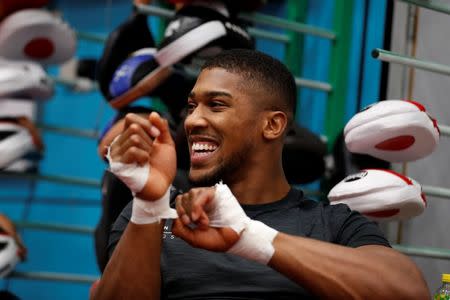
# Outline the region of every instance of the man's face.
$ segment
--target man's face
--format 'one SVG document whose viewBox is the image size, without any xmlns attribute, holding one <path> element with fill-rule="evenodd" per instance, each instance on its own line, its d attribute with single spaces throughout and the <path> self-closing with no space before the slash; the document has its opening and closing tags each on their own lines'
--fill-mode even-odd
<svg viewBox="0 0 450 300">
<path fill-rule="evenodd" d="M 251 161 L 252 153 L 256 146 L 259 134 L 258 130 L 259 110 L 254 103 L 256 94 L 249 89 L 244 89 L 243 78 L 239 75 L 232 73 L 220 68 L 213 68 L 201 72 L 188 100 L 188 115 L 185 122 L 185 128 L 189 146 L 191 164 L 189 178 L 194 185 L 203 186 L 213 185 L 220 180 L 227 182 L 238 179 Z"/>
</svg>

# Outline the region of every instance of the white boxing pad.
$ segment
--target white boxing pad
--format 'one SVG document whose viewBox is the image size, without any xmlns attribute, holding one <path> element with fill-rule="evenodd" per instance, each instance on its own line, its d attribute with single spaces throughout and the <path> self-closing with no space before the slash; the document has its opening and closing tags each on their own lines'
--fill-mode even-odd
<svg viewBox="0 0 450 300">
<path fill-rule="evenodd" d="M 367 154 L 380 159 L 392 162 L 405 162 L 417 160 L 426 156 L 432 153 L 436 147 L 439 141 L 439 129 L 436 120 L 428 115 L 424 106 L 416 101 L 390 100 L 385 100 L 372 105 L 355 115 L 347 124 L 344 129 L 345 142 L 347 147 L 350 152 L 355 153 Z"/>
<path fill-rule="evenodd" d="M 17 264 L 20 260 L 18 253 L 19 248 L 18 248 L 17 244 L 14 239 L 10 236 L 6 234 L 0 234 L 0 278 L 5 278 L 8 274 L 12 272 Z"/>
<path fill-rule="evenodd" d="M 44 64 L 59 64 L 67 60 L 75 54 L 76 38 L 74 31 L 59 17 L 43 9 L 24 9 L 11 14 L 0 23 L 0 56 L 7 59 L 18 60 L 32 60 Z"/>
<path fill-rule="evenodd" d="M 0 98 L 15 97 L 28 98 L 31 100 L 47 100 L 53 96 L 54 88 L 54 83 L 47 75 L 41 65 L 28 61 L 12 61 L 0 60 Z"/>
<path fill-rule="evenodd" d="M 421 214 L 424 210 L 426 206 L 426 200 L 425 196 L 422 192 L 421 187 L 416 181 L 408 177 L 390 170 L 372 169 L 366 169 L 359 173 L 353 174 L 348 176 L 331 189 L 328 195 L 331 205 L 342 203 L 346 204 L 353 210 L 358 211 L 373 220 L 378 221 L 405 220 Z"/>
<path fill-rule="evenodd" d="M 34 102 L 30 101 L 29 99 L 15 98 L 0 98 L 0 118 L 9 118 L 26 117 L 31 120 L 34 120 L 37 112 L 37 108 Z"/>
<path fill-rule="evenodd" d="M 33 139 L 31 135 L 27 129 L 17 124 L 12 123 L 8 122 L 4 122 L 0 121 L 0 133 L 3 135 L 0 139 L 0 169 L 6 168 L 15 161 L 26 155 L 28 153 L 37 151 L 36 145 L 33 143 Z"/>
</svg>

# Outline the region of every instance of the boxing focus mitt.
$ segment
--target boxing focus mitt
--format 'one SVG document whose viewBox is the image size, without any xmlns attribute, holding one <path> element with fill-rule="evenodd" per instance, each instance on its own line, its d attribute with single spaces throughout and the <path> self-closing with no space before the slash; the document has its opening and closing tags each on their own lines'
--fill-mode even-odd
<svg viewBox="0 0 450 300">
<path fill-rule="evenodd" d="M 371 219 L 378 221 L 403 220 L 411 218 L 421 214 L 424 210 L 426 206 L 426 199 L 421 190 L 421 186 L 413 179 L 390 170 L 374 169 L 367 169 L 355 174 L 348 176 L 330 190 L 328 197 L 332 205 L 340 203 L 346 204 L 353 210 L 358 211 Z"/>
<path fill-rule="evenodd" d="M 393 162 L 404 162 L 413 161 L 424 157 L 433 152 L 439 141 L 439 129 L 436 120 L 432 118 L 428 115 L 424 106 L 419 103 L 413 101 L 393 100 L 385 100 L 370 106 L 353 117 L 344 128 L 345 142 L 349 151 L 355 153 L 367 154 L 386 161 Z"/>
<path fill-rule="evenodd" d="M 43 9 L 24 9 L 11 14 L 0 23 L 0 55 L 8 59 L 17 60 L 32 60 L 44 64 L 59 64 L 71 58 L 75 54 L 76 40 L 74 31 L 59 17 Z"/>
</svg>

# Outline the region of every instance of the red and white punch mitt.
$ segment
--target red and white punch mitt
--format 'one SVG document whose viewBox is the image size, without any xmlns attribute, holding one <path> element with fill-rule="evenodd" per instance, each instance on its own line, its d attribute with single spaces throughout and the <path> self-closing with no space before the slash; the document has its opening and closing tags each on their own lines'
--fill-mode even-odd
<svg viewBox="0 0 450 300">
<path fill-rule="evenodd" d="M 76 48 L 76 37 L 74 31 L 59 17 L 43 9 L 24 9 L 11 14 L 0 23 L 0 56 L 8 59 L 17 60 L 32 60 L 44 64 L 59 64 L 69 59 L 74 55 Z"/>
<path fill-rule="evenodd" d="M 432 153 L 436 147 L 439 141 L 439 129 L 436 120 L 430 117 L 427 113 L 425 107 L 421 104 L 414 101 L 392 100 L 385 100 L 377 103 L 367 108 L 354 116 L 347 124 L 344 129 L 345 142 L 347 147 L 350 152 L 355 153 L 367 154 L 380 159 L 392 162 L 405 162 L 417 160 L 426 156 Z"/>
<path fill-rule="evenodd" d="M 34 100 L 47 100 L 54 95 L 54 84 L 41 65 L 30 61 L 14 61 L 0 60 L 0 98 L 7 98 L 11 97 L 16 98 L 20 98 Z"/>
<path fill-rule="evenodd" d="M 0 278 L 5 278 L 14 270 L 16 265 L 20 262 L 19 248 L 16 242 L 13 237 L 5 233 L 0 233 Z"/>
<path fill-rule="evenodd" d="M 426 206 L 426 198 L 422 192 L 421 187 L 416 181 L 408 177 L 390 170 L 372 169 L 367 169 L 355 174 L 348 176 L 330 190 L 328 197 L 332 205 L 340 203 L 346 204 L 353 210 L 358 211 L 373 220 L 380 221 L 403 220 L 411 218 L 420 215 L 424 210 Z"/>
</svg>

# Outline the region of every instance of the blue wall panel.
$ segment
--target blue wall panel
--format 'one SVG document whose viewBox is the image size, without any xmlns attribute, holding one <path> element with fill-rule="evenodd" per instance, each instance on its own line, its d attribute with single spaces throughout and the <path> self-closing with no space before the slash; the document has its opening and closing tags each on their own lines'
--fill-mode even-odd
<svg viewBox="0 0 450 300">
<path fill-rule="evenodd" d="M 328 82 L 328 73 L 331 42 L 325 39 L 309 35 L 306 35 L 304 41 L 303 71 L 302 77 L 309 79 Z M 323 132 L 324 120 L 328 95 L 327 93 L 307 88 L 300 88 L 301 101 L 298 110 L 297 121 L 304 126 L 319 134 Z M 330 0 L 322 0 L 320 1 L 309 1 L 307 18 L 306 23 L 328 29 L 332 29 L 332 21 L 334 1 Z"/>
<path fill-rule="evenodd" d="M 0 210 L 6 213 L 14 220 L 22 219 L 37 222 L 46 222 L 93 227 L 97 222 L 100 212 L 100 192 L 98 188 L 67 185 L 52 182 L 9 179 L 3 179 L 0 183 Z M 29 260 L 17 267 L 19 271 L 48 271 L 89 275 L 99 275 L 94 254 L 93 239 L 89 235 L 49 232 L 27 229 L 21 231 L 24 239 L 29 248 Z M 91 179 L 99 181 L 105 165 L 96 154 L 96 140 L 63 135 L 46 131 L 43 136 L 46 147 L 45 157 L 40 165 L 41 173 Z M 40 122 L 51 125 L 89 130 L 102 128 L 113 115 L 113 111 L 104 101 L 98 92 L 82 93 L 74 93 L 65 87 L 58 85 L 54 98 L 41 106 Z M 131 9 L 129 0 L 111 1 L 79 1 L 61 0 L 55 2 L 55 7 L 61 11 L 65 20 L 77 30 L 106 35 L 129 15 Z M 89 285 L 35 280 L 8 279 L 0 282 L 2 287 L 7 287 L 23 299 L 87 299 Z M 368 64 L 365 68 L 363 94 L 365 99 L 372 101 L 376 96 L 380 70 L 379 63 L 367 58 L 372 48 L 379 46 L 382 40 L 382 23 L 384 19 L 383 1 L 370 1 L 370 9 L 368 34 L 371 38 L 366 43 L 366 60 Z M 324 81 L 328 81 L 329 56 L 332 43 L 324 39 L 305 35 L 302 77 L 309 79 Z M 300 91 L 301 99 L 297 121 L 317 133 L 323 133 L 324 118 L 327 101 L 327 93 L 301 87 Z M 358 51 L 362 48 L 361 29 L 357 26 L 361 22 L 364 1 L 355 1 L 354 38 L 352 45 L 347 113 L 347 118 L 355 111 L 357 80 L 359 76 L 359 61 L 352 58 L 360 56 Z M 309 1 L 307 23 L 331 29 L 334 4 L 334 0 Z M 285 44 L 266 40 L 257 40 L 257 48 L 281 60 L 284 60 Z M 77 48 L 77 57 L 100 57 L 103 46 L 94 42 L 79 41 Z M 264 12 L 282 17 L 286 15 L 286 4 L 271 4 L 264 8 Z M 159 22 L 153 16 L 150 21 L 153 32 L 157 32 Z M 54 66 L 48 69 L 51 74 L 56 75 L 59 67 Z M 261 28 L 282 32 L 265 26 Z"/>
<path fill-rule="evenodd" d="M 365 51 L 366 64 L 364 73 L 362 93 L 360 109 L 368 105 L 383 99 L 379 99 L 379 90 L 381 78 L 381 62 L 371 57 L 371 51 L 376 48 L 383 48 L 384 30 L 383 31 L 386 15 L 386 11 L 387 1 L 369 0 L 369 7 L 368 24 Z"/>
</svg>

